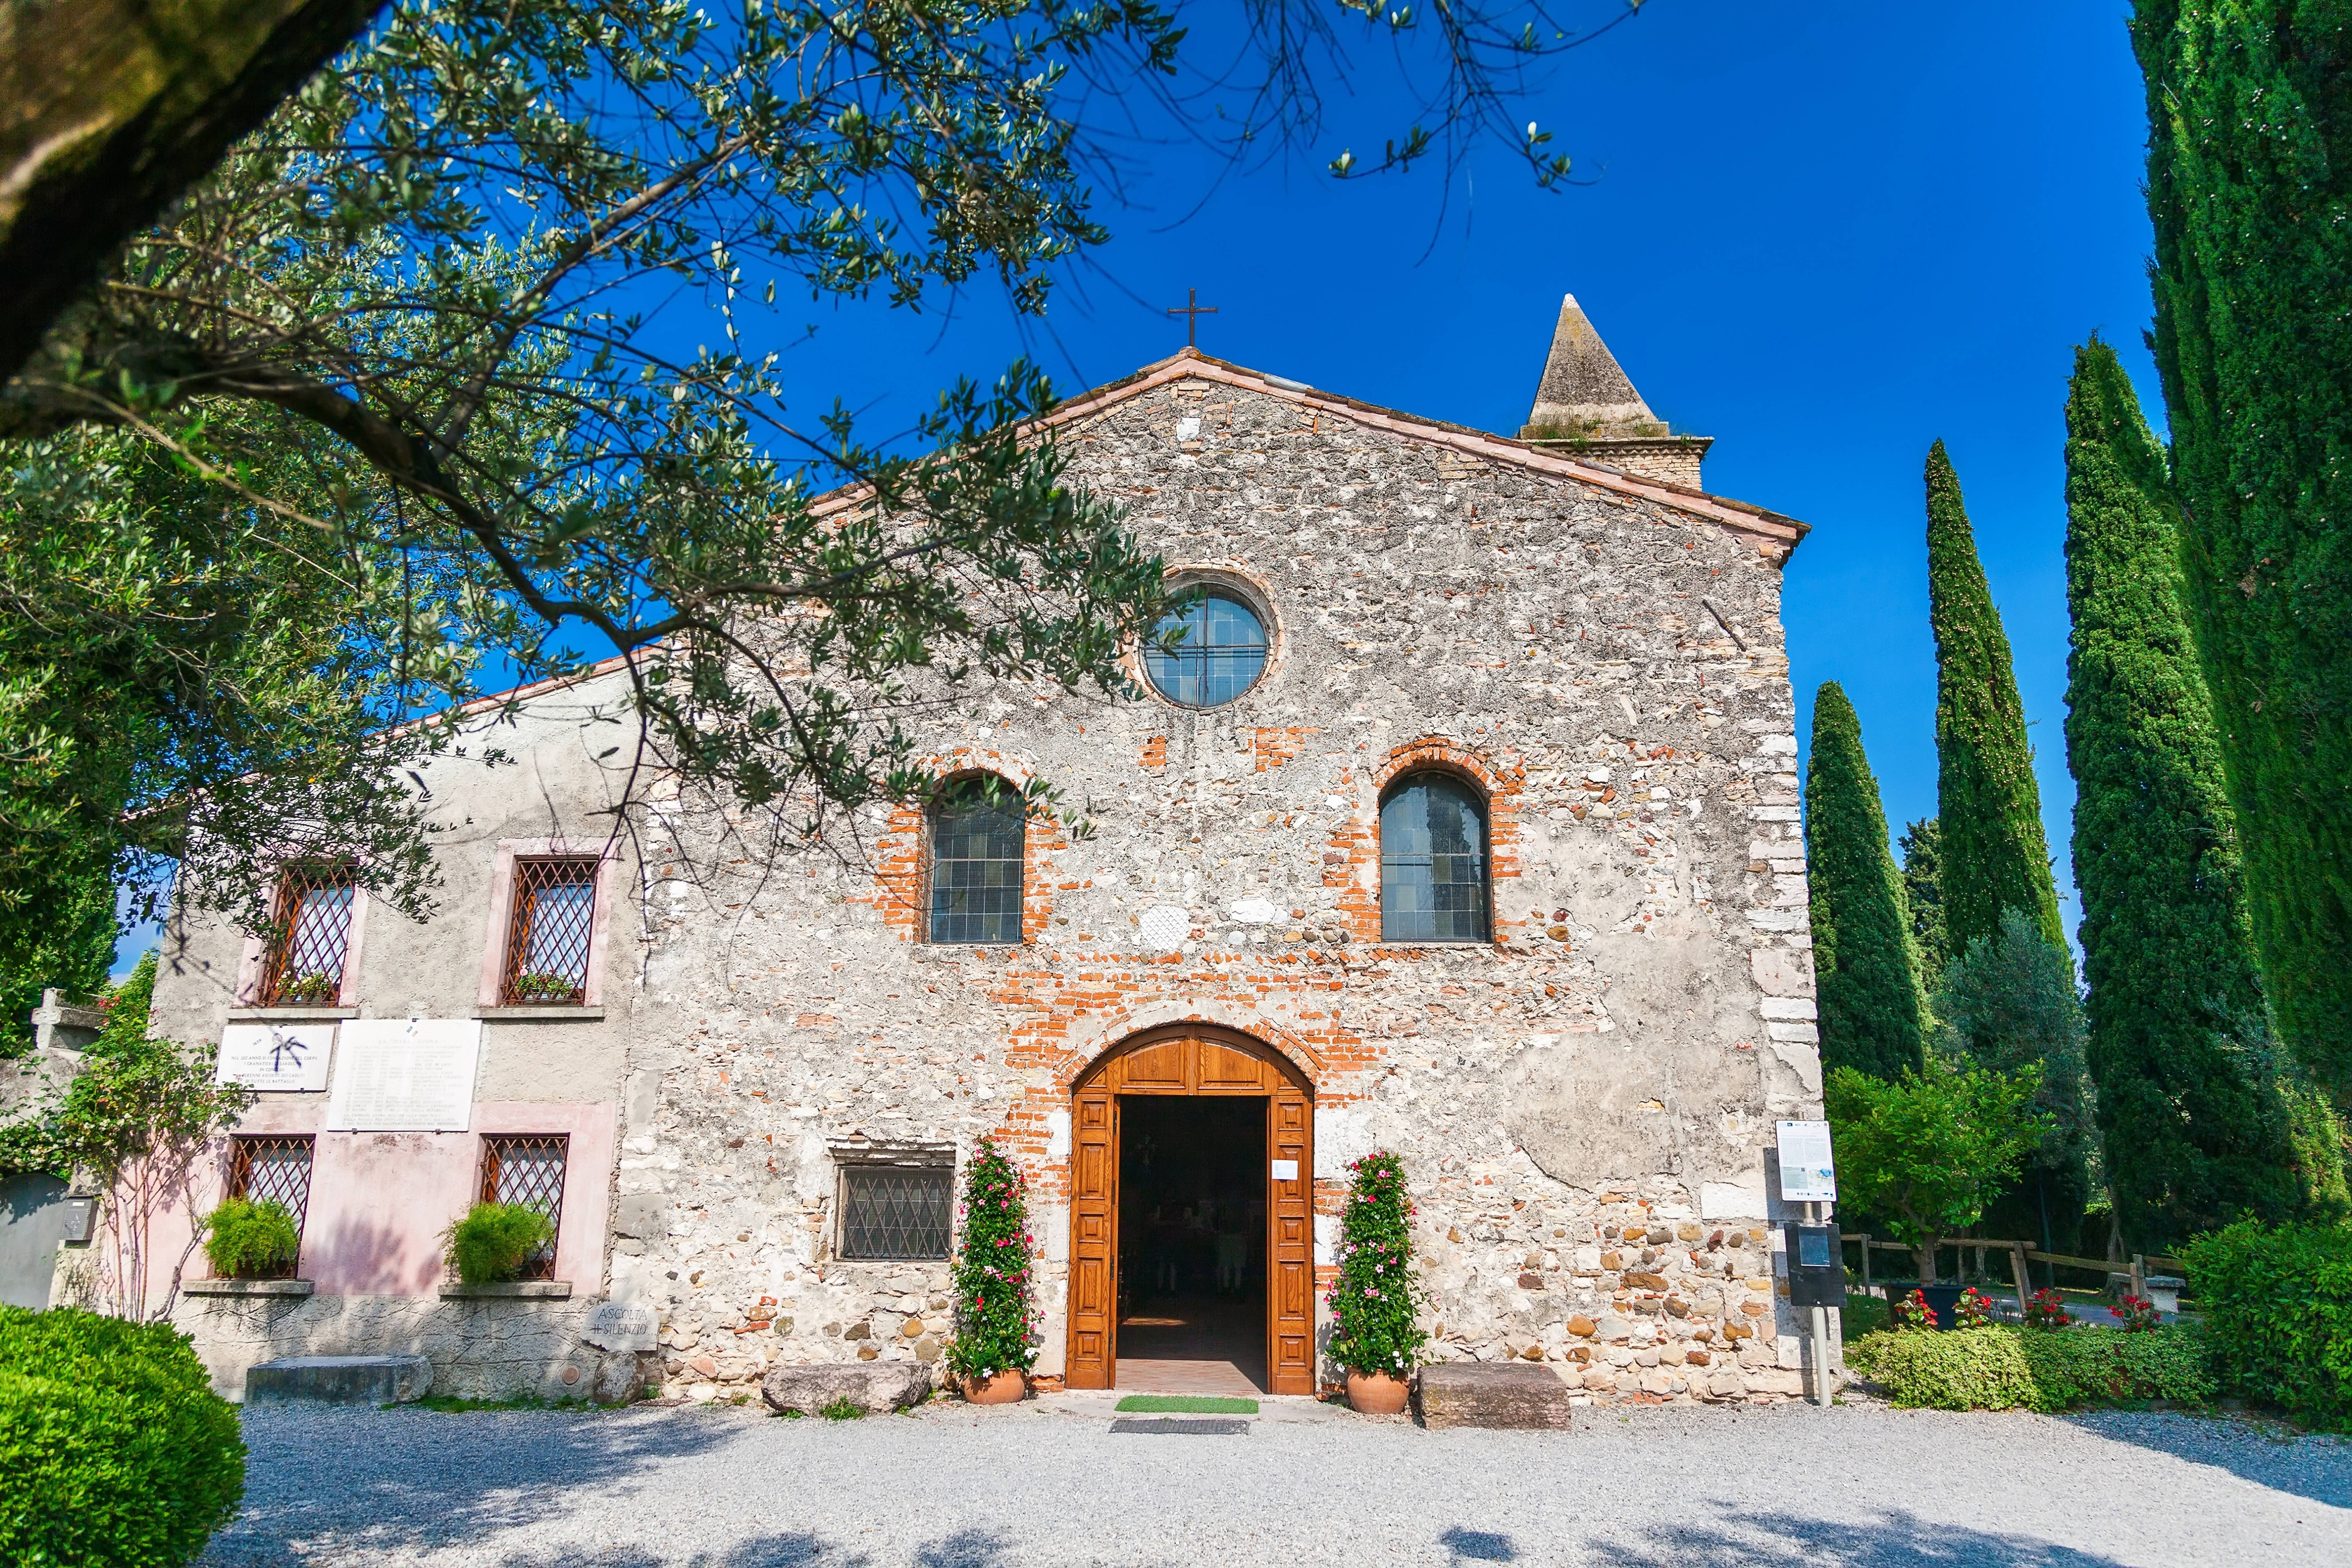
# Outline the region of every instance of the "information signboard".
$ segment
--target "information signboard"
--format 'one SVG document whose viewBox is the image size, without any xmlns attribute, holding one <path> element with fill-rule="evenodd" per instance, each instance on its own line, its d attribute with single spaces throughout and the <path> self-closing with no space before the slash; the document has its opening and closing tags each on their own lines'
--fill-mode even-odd
<svg viewBox="0 0 2352 1568">
<path fill-rule="evenodd" d="M 1789 1202 L 1832 1202 L 1837 1199 L 1830 1126 L 1826 1121 L 1781 1121 L 1777 1124 L 1779 1163 L 1782 1200 Z"/>
<path fill-rule="evenodd" d="M 467 1131 L 482 1030 L 479 1019 L 347 1020 L 341 1026 L 326 1125 L 331 1130 L 375 1131 Z"/>
</svg>

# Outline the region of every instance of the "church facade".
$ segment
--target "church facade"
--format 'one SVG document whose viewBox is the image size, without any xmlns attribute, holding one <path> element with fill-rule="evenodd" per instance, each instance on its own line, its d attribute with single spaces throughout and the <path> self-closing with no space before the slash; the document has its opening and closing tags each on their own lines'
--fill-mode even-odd
<svg viewBox="0 0 2352 1568">
<path fill-rule="evenodd" d="M 308 1037 L 328 1065 L 268 1091 L 222 1161 L 218 1192 L 257 1192 L 299 1164 L 307 1212 L 299 1281 L 199 1281 L 180 1312 L 226 1387 L 268 1356 L 414 1348 L 455 1391 L 614 1392 L 638 1378 L 707 1398 L 747 1390 L 776 1362 L 938 1358 L 953 1324 L 946 1262 L 958 1164 L 983 1136 L 1015 1158 L 1030 1187 L 1045 1387 L 1135 1387 L 1202 1350 L 1268 1393 L 1311 1393 L 1332 1383 L 1324 1303 L 1350 1160 L 1386 1148 L 1409 1173 L 1433 1357 L 1543 1362 L 1591 1398 L 1727 1402 L 1796 1396 L 1804 1352 L 1776 1261 L 1773 1121 L 1819 1115 L 1821 1088 L 1780 576 L 1803 525 L 1696 486 L 1705 444 L 1658 424 L 1570 299 L 1523 440 L 1384 410 L 1186 351 L 1052 414 L 1076 482 L 1115 500 L 1196 599 L 1180 651 L 1137 660 L 1130 701 L 1008 685 L 978 688 L 919 737 L 940 791 L 859 824 L 869 852 L 694 876 L 657 786 L 633 841 L 604 836 L 619 789 L 580 716 L 618 695 L 593 680 L 529 695 L 497 740 L 519 769 L 444 758 L 430 779 L 449 818 L 442 912 L 421 927 L 289 881 L 287 933 L 315 914 L 334 973 L 220 927 L 169 934 L 156 1027 L 179 1039 Z M 446 1281 L 435 1238 L 476 1197 L 537 1202 L 561 1220 L 533 1280 L 490 1295 Z M 1032 779 L 1049 779 L 1091 833 L 1018 801 Z"/>
</svg>

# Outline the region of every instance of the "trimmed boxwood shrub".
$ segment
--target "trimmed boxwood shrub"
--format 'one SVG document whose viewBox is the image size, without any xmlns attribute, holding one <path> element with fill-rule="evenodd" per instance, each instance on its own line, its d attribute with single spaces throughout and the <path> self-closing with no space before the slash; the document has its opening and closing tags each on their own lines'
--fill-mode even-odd
<svg viewBox="0 0 2352 1568">
<path fill-rule="evenodd" d="M 1896 1406 L 1954 1410 L 2030 1409 L 2047 1412 L 2089 1404 L 2158 1399 L 2198 1406 L 2210 1401 L 2215 1387 L 2202 1343 L 2195 1332 L 2176 1328 L 2139 1333 L 2093 1328 L 2051 1331 L 1996 1325 L 1948 1332 L 1891 1332 L 1868 1334 L 1846 1347 L 1850 1367 L 1887 1387 Z"/>
<path fill-rule="evenodd" d="M 64 1309 L 39 1312 L 0 1307 L 0 1562 L 33 1568 L 176 1568 L 202 1553 L 209 1537 L 234 1516 L 244 1491 L 246 1452 L 235 1410 L 215 1394 L 186 1336 L 163 1323 L 142 1324 Z"/>
<path fill-rule="evenodd" d="M 2305 1225 L 2268 1226 L 2243 1221 L 2195 1239 L 2181 1249 L 2192 1292 L 2201 1308 L 2216 1371 L 2222 1391 L 2283 1408 L 2297 1421 L 2317 1429 L 2352 1432 L 2352 1228 Z"/>
</svg>

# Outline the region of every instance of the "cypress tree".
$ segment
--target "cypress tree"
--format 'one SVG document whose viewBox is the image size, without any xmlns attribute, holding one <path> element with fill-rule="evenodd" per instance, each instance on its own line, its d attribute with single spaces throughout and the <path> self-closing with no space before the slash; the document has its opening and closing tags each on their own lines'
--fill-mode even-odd
<svg viewBox="0 0 2352 1568">
<path fill-rule="evenodd" d="M 1999 939 L 2003 909 L 2018 909 L 2063 954 L 2066 947 L 2040 812 L 2039 794 L 2010 648 L 1978 557 L 1957 478 L 1940 440 L 1929 451 L 1926 469 L 1930 612 L 1939 666 L 1936 737 L 1938 755 L 1939 889 L 1947 941 L 1955 956 L 1977 939 Z"/>
<path fill-rule="evenodd" d="M 2183 606 L 2178 524 L 2164 461 L 2114 350 L 2096 340 L 2079 350 L 2067 411 L 2067 560 L 2071 632 L 2066 740 L 2077 788 L 2072 856 L 2084 912 L 2080 935 L 2089 987 L 2087 1050 L 2116 1218 L 2134 1246 L 2156 1250 L 2251 1211 L 2273 1221 L 2296 1213 L 2309 1186 L 2333 1186 L 2334 1171 L 2300 1172 L 2286 1091 L 2234 1031 L 2263 1010 L 2243 904 L 2242 876 L 2214 726 Z"/>
<path fill-rule="evenodd" d="M 1897 873 L 1891 856 L 1878 788 L 1867 764 L 1855 712 L 1838 683 L 1829 682 L 1817 692 L 1805 791 L 1805 835 L 1823 1068 L 1847 1066 L 1888 1081 L 1924 1065 L 1921 999 Z"/>
<path fill-rule="evenodd" d="M 2246 899 L 2264 986 L 2285 1042 L 2343 1104 L 2352 1103 L 2352 14 L 2337 0 L 2138 0 L 2132 29 L 2151 120 L 2147 187 L 2156 241 L 2154 339 L 2173 443 L 2173 476 L 2182 507 L 2188 595 L 2243 849 Z"/>
<path fill-rule="evenodd" d="M 1945 931 L 1939 884 L 1940 833 L 1936 817 L 1911 822 L 1896 842 L 1902 852 L 1902 882 L 1923 991 L 1932 992 L 1952 957 Z"/>
</svg>

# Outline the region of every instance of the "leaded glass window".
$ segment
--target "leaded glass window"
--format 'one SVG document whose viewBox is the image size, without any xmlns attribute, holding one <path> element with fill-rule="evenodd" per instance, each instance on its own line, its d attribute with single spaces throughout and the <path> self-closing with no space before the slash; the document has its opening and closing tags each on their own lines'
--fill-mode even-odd
<svg viewBox="0 0 2352 1568">
<path fill-rule="evenodd" d="M 1025 802 L 1018 793 L 1003 785 L 992 792 L 978 780 L 952 783 L 932 809 L 928 939 L 934 943 L 1012 945 L 1021 943 L 1025 839 Z"/>
<path fill-rule="evenodd" d="M 936 1260 L 949 1257 L 950 1244 L 953 1168 L 948 1165 L 908 1166 L 847 1165 L 843 1167 L 839 1255 L 851 1260 Z"/>
<path fill-rule="evenodd" d="M 1265 666 L 1269 643 L 1263 621 L 1247 604 L 1231 594 L 1210 590 L 1163 618 L 1154 629 L 1152 644 L 1145 650 L 1146 673 L 1153 688 L 1173 704 L 1194 707 L 1214 707 L 1234 701 L 1255 685 Z M 1172 648 L 1160 645 L 1171 632 L 1183 633 Z"/>
<path fill-rule="evenodd" d="M 1398 781 L 1382 798 L 1381 816 L 1382 940 L 1401 942 L 1484 942 L 1490 939 L 1486 817 L 1480 797 L 1466 784 L 1444 773 L 1420 773 Z"/>
<path fill-rule="evenodd" d="M 583 1001 L 593 933 L 598 861 L 581 857 L 525 858 L 516 861 L 506 964 L 500 1000 L 507 1004 L 562 1005 Z"/>
<path fill-rule="evenodd" d="M 562 1134 L 523 1134 L 484 1137 L 480 1201 L 529 1207 L 548 1218 L 551 1231 L 544 1244 L 525 1260 L 516 1278 L 526 1281 L 551 1279 L 560 1233 L 561 1209 L 569 1138 Z"/>
<path fill-rule="evenodd" d="M 348 869 L 336 867 L 304 867 L 286 872 L 279 883 L 277 928 L 273 934 L 259 1003 L 266 1006 L 333 1006 L 341 1000 L 356 887 Z"/>
</svg>

